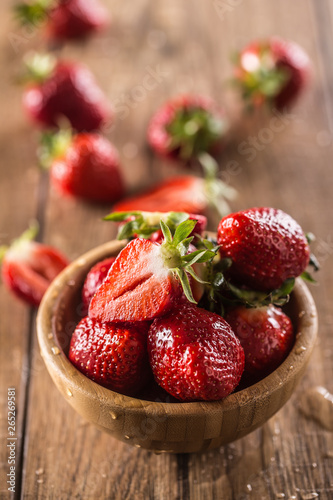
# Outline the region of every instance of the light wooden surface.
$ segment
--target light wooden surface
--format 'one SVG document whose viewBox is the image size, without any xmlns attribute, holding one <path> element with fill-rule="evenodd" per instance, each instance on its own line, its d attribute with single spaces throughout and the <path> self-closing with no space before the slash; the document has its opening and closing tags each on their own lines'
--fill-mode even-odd
<svg viewBox="0 0 333 500">
<path fill-rule="evenodd" d="M 252 162 L 238 152 L 239 144 L 260 133 L 263 126 L 246 123 L 236 128 L 233 144 L 226 151 L 223 161 L 226 166 L 232 159 L 240 164 L 238 175 L 231 175 L 231 181 L 241 194 L 231 208 L 240 209 L 256 205 L 268 205 L 280 207 L 295 217 L 306 231 L 310 230 L 318 236 L 315 246 L 322 268 L 318 278 L 320 286 L 311 288 L 319 311 L 319 340 L 305 377 L 296 393 L 280 412 L 263 427 L 237 442 L 201 455 L 156 455 L 118 442 L 88 424 L 68 406 L 49 377 L 39 353 L 35 329 L 35 314 L 10 296 L 1 284 L 0 334 L 1 412 L 1 497 L 7 498 L 7 387 L 15 387 L 17 401 L 16 498 L 39 499 L 202 499 L 221 498 L 228 500 L 292 498 L 300 499 L 317 498 L 328 500 L 333 497 L 333 434 L 301 412 L 301 398 L 308 390 L 321 385 L 333 393 L 332 291 L 333 235 L 332 229 L 333 77 L 333 3 L 328 0 L 282 0 L 275 2 L 256 0 L 219 2 L 227 7 L 224 16 L 217 14 L 215 1 L 186 0 L 118 2 L 107 0 L 115 21 L 109 33 L 79 46 L 66 46 L 62 54 L 87 62 L 117 110 L 116 128 L 106 132 L 120 150 L 129 189 L 137 189 L 171 173 L 175 167 L 159 161 L 148 152 L 145 143 L 145 129 L 152 112 L 168 97 L 183 91 L 204 92 L 225 104 L 236 122 L 238 108 L 229 88 L 221 85 L 230 74 L 229 54 L 252 38 L 275 34 L 294 39 L 308 51 L 314 66 L 314 76 L 311 88 L 293 112 L 285 118 L 283 130 L 268 143 L 261 146 Z M 4 0 L 1 4 L 1 101 L 0 244 L 5 243 L 22 232 L 32 218 L 38 218 L 41 226 L 40 239 L 58 247 L 72 259 L 115 236 L 113 226 L 100 220 L 110 207 L 96 208 L 59 197 L 49 189 L 47 177 L 36 169 L 35 151 L 37 135 L 22 115 L 19 89 L 14 83 L 25 51 L 45 47 L 37 34 L 22 32 L 11 20 L 10 7 L 14 2 Z M 144 92 L 138 88 L 150 70 L 159 71 L 155 88 Z"/>
</svg>

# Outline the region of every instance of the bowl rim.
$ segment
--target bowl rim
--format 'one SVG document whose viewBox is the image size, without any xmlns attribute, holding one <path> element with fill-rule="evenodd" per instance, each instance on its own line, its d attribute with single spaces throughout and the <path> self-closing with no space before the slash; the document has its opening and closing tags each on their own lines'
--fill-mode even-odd
<svg viewBox="0 0 333 500">
<path fill-rule="evenodd" d="M 165 402 L 146 400 L 121 394 L 106 388 L 91 380 L 74 367 L 64 352 L 59 346 L 52 325 L 53 312 L 59 297 L 64 288 L 83 267 L 87 267 L 87 272 L 95 263 L 109 256 L 116 255 L 126 244 L 128 240 L 113 240 L 96 247 L 76 259 L 63 270 L 50 285 L 43 298 L 37 313 L 37 335 L 42 357 L 51 376 L 55 373 L 59 376 L 63 383 L 80 392 L 89 393 L 90 397 L 100 403 L 101 399 L 112 406 L 131 409 L 135 412 L 147 412 L 148 407 L 153 408 L 154 415 L 183 415 L 185 410 L 188 415 L 206 412 L 223 412 L 251 404 L 263 398 L 263 396 L 281 390 L 282 386 L 293 381 L 307 364 L 316 341 L 318 321 L 316 307 L 311 294 L 302 278 L 297 278 L 292 294 L 300 310 L 298 330 L 295 334 L 295 343 L 290 353 L 277 369 L 265 378 L 250 386 L 232 393 L 223 399 L 216 401 L 176 402 Z"/>
</svg>

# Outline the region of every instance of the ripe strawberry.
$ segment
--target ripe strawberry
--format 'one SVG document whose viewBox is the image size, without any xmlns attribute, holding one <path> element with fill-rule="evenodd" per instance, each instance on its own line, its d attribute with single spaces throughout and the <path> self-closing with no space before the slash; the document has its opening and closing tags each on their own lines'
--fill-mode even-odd
<svg viewBox="0 0 333 500">
<path fill-rule="evenodd" d="M 200 281 L 191 266 L 196 262 L 204 262 L 212 259 L 215 255 L 215 251 L 205 250 L 199 250 L 188 254 L 188 248 L 193 238 L 188 238 L 195 225 L 195 221 L 187 220 L 178 226 L 172 239 L 170 229 L 161 220 L 161 225 L 165 239 L 161 245 L 146 239 L 138 238 L 131 240 L 118 255 L 102 285 L 98 289 L 91 301 L 89 309 L 89 317 L 103 322 L 140 321 L 149 320 L 164 314 L 174 306 L 184 292 L 189 301 L 194 301 L 187 274 Z"/>
<path fill-rule="evenodd" d="M 234 198 L 235 192 L 232 188 L 221 181 L 214 180 L 212 183 L 208 180 L 189 175 L 187 176 L 171 177 L 144 193 L 131 197 L 125 199 L 113 206 L 113 210 L 117 212 L 139 211 L 156 212 L 183 212 L 197 214 L 204 214 L 211 204 L 222 214 L 229 213 L 229 208 L 226 201 Z"/>
<path fill-rule="evenodd" d="M 114 202 L 124 195 L 124 185 L 120 170 L 120 166 L 118 153 L 114 146 L 105 138 L 97 134 L 87 133 L 80 133 L 72 137 L 68 131 L 62 131 L 55 135 L 45 134 L 42 140 L 43 146 L 41 150 L 41 161 L 45 165 L 51 165 L 51 183 L 61 194 L 70 195 L 94 202 Z"/>
<path fill-rule="evenodd" d="M 150 374 L 146 343 L 147 339 L 148 325 L 144 323 L 133 325 L 126 324 L 120 325 L 99 322 L 86 317 L 80 321 L 72 335 L 69 352 L 69 358 L 75 367 L 90 379 L 107 388 L 128 395 L 135 395 L 146 383 Z"/>
<path fill-rule="evenodd" d="M 249 286 L 257 290 L 268 291 L 280 288 L 288 278 L 295 278 L 303 273 L 310 261 L 310 250 L 305 236 L 299 224 L 290 216 L 278 209 L 262 207 L 263 208 L 253 208 L 226 216 L 219 223 L 217 234 L 217 241 L 220 246 L 220 254 L 222 258 L 232 258 L 232 265 L 228 271 L 229 275 L 238 283 Z"/>
<path fill-rule="evenodd" d="M 105 27 L 108 21 L 108 14 L 105 8 L 96 0 L 33 0 L 28 2 L 24 2 L 15 6 L 15 11 L 22 25 L 30 25 L 34 27 L 44 21 L 43 25 L 43 29 L 47 37 L 53 40 L 62 41 L 74 39 L 80 39 L 100 30 Z"/>
<path fill-rule="evenodd" d="M 293 344 L 294 340 L 293 327 L 290 319 L 278 308 L 270 304 L 268 307 L 248 308 L 241 306 L 230 311 L 226 314 L 225 319 L 229 324 L 239 339 L 245 354 L 245 371 L 257 379 L 267 375 L 275 370 L 287 356 Z"/>
<path fill-rule="evenodd" d="M 41 127 L 58 128 L 60 120 L 67 119 L 76 131 L 90 131 L 99 129 L 110 117 L 109 105 L 89 70 L 84 66 L 75 62 L 56 61 L 49 56 L 35 55 L 32 60 L 27 61 L 30 82 L 26 87 L 23 94 L 23 106 L 29 118 Z"/>
<path fill-rule="evenodd" d="M 154 376 L 159 385 L 173 396 L 183 401 L 204 400 L 218 400 L 228 395 L 237 387 L 244 369 L 244 353 L 239 341 L 226 321 L 218 315 L 183 302 L 179 307 L 175 308 L 166 316 L 155 319 L 150 328 L 148 335 L 148 349 L 150 361 Z"/>
<path fill-rule="evenodd" d="M 69 263 L 67 259 L 57 250 L 53 247 L 36 242 L 31 240 L 36 236 L 36 227 L 31 227 L 18 239 L 14 241 L 10 247 L 1 247 L 0 256 L 2 260 L 2 277 L 5 284 L 16 296 L 32 306 L 38 307 L 45 292 L 51 282 Z"/>
<path fill-rule="evenodd" d="M 291 106 L 303 90 L 309 79 L 310 73 L 310 61 L 307 55 L 301 47 L 293 42 L 284 40 L 277 37 L 272 37 L 267 40 L 252 42 L 247 46 L 237 55 L 234 72 L 235 82 L 241 90 L 245 101 L 251 105 L 255 106 L 259 106 L 264 103 L 275 109 L 281 110 Z"/>
<path fill-rule="evenodd" d="M 109 257 L 95 264 L 88 273 L 85 280 L 82 290 L 82 299 L 84 311 L 84 315 L 87 315 L 90 302 L 95 293 L 98 288 L 103 282 L 106 277 L 111 266 L 115 260 L 115 257 Z"/>
<path fill-rule="evenodd" d="M 156 113 L 151 120 L 148 129 L 148 141 L 153 150 L 158 154 L 168 158 L 180 160 L 186 163 L 198 157 L 200 153 L 204 152 L 213 154 L 217 150 L 224 138 L 228 127 L 224 111 L 220 109 L 211 99 L 202 96 L 182 95 L 169 101 L 161 108 Z"/>
</svg>

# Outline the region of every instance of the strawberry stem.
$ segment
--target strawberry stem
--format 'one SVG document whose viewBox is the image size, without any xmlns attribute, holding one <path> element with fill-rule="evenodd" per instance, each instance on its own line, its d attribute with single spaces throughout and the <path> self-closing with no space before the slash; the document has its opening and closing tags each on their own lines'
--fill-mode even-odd
<svg viewBox="0 0 333 500">
<path fill-rule="evenodd" d="M 231 201 L 236 198 L 237 194 L 236 190 L 218 178 L 218 172 L 219 168 L 215 159 L 207 153 L 202 153 L 198 156 L 198 160 L 202 167 L 204 172 L 204 185 L 205 195 L 209 204 L 213 207 L 221 218 L 230 213 L 230 207 L 227 201 Z"/>
<path fill-rule="evenodd" d="M 73 137 L 71 129 L 63 129 L 56 133 L 50 132 L 46 132 L 41 135 L 40 145 L 37 152 L 40 166 L 44 169 L 48 170 L 51 166 L 55 158 L 58 158 L 63 156 L 70 145 Z"/>
<path fill-rule="evenodd" d="M 28 53 L 24 60 L 24 63 L 26 71 L 24 76 L 23 81 L 42 82 L 49 78 L 55 67 L 56 63 L 56 58 L 49 54 L 44 54 L 32 53 L 34 54 Z"/>
</svg>

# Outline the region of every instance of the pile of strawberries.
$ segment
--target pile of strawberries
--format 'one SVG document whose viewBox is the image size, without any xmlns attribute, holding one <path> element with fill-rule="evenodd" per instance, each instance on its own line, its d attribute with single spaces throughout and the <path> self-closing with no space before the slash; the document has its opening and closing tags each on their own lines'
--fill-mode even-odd
<svg viewBox="0 0 333 500">
<path fill-rule="evenodd" d="M 248 210 L 228 215 L 221 220 L 214 238 L 203 236 L 204 228 L 201 217 L 180 213 L 114 212 L 107 219 L 123 223 L 119 231 L 120 239 L 126 233 L 130 240 L 118 255 L 96 264 L 89 272 L 83 287 L 82 297 L 88 313 L 77 326 L 71 339 L 69 359 L 85 375 L 101 385 L 123 394 L 141 396 L 148 393 L 153 378 L 163 391 L 155 392 L 159 399 L 167 400 L 167 395 L 181 401 L 218 400 L 234 391 L 243 377 L 244 383 L 252 383 L 272 372 L 287 356 L 294 342 L 293 324 L 280 307 L 288 298 L 297 276 L 309 277 L 305 270 L 310 262 L 309 244 L 299 224 L 283 211 L 270 208 L 253 208 Z"/>
</svg>

